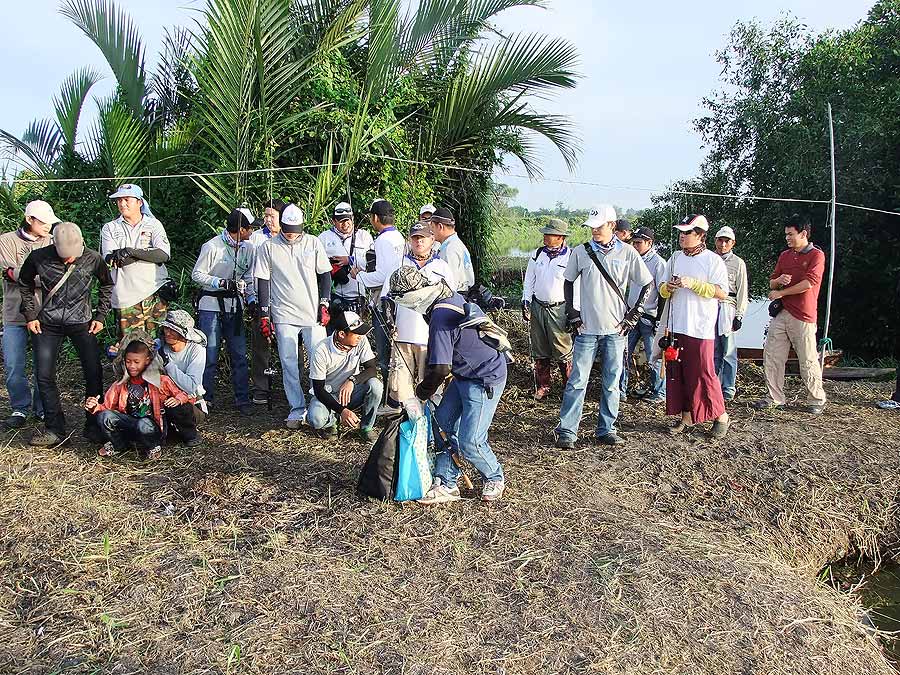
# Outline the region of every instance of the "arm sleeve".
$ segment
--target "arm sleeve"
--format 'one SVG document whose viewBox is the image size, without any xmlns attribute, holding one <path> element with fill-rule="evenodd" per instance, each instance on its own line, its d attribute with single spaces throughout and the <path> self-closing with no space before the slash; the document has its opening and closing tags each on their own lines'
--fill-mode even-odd
<svg viewBox="0 0 900 675">
<path fill-rule="evenodd" d="M 206 242 L 201 248 L 200 253 L 194 266 L 191 274 L 191 278 L 194 283 L 206 290 L 218 290 L 220 278 L 209 274 L 212 264 L 212 255 L 211 248 Z"/>
<path fill-rule="evenodd" d="M 259 308 L 261 317 L 269 317 L 270 286 L 270 282 L 268 278 L 263 279 L 257 279 L 257 291 Z"/>
<path fill-rule="evenodd" d="M 168 262 L 170 259 L 170 254 L 163 250 L 158 248 L 140 249 L 129 248 L 129 252 L 132 258 L 142 261 L 158 264 L 162 264 Z"/>
<path fill-rule="evenodd" d="M 565 305 L 567 313 L 574 309 L 576 309 L 574 303 L 574 297 L 575 293 L 574 282 L 566 279 L 563 286 Z"/>
<path fill-rule="evenodd" d="M 377 358 L 372 358 L 361 364 L 361 370 L 355 377 L 355 384 L 358 385 L 363 383 L 377 376 L 378 372 L 378 362 Z"/>
<path fill-rule="evenodd" d="M 318 288 L 319 295 L 318 300 L 329 299 L 331 295 L 331 277 L 329 272 L 317 274 Z"/>
<path fill-rule="evenodd" d="M 190 403 L 190 397 L 170 378 L 166 377 L 166 379 L 161 379 L 161 392 L 165 398 L 173 397 L 180 402 L 178 403 Z"/>
<path fill-rule="evenodd" d="M 340 405 L 331 392 L 327 391 L 325 387 L 325 380 L 311 380 L 313 392 L 313 394 L 318 401 L 324 405 L 331 411 L 339 415 L 343 412 L 345 406 Z"/>
<path fill-rule="evenodd" d="M 36 266 L 34 262 L 33 253 L 31 253 L 25 259 L 19 273 L 18 282 L 22 290 L 21 296 L 23 313 L 28 322 L 36 320 L 38 311 L 35 300 L 35 278 L 37 274 Z"/>
<path fill-rule="evenodd" d="M 94 273 L 100 284 L 98 295 L 98 300 L 97 307 L 93 315 L 93 319 L 100 322 L 104 322 L 111 308 L 111 300 L 114 283 L 109 269 L 102 259 L 98 257 Z"/>
<path fill-rule="evenodd" d="M 522 300 L 525 301 L 531 302 L 534 291 L 535 279 L 536 274 L 535 269 L 536 263 L 532 255 L 528 259 L 523 286 Z"/>
<path fill-rule="evenodd" d="M 450 372 L 450 365 L 439 364 L 437 365 L 428 365 L 425 372 L 422 380 L 416 388 L 415 393 L 416 397 L 423 401 L 429 399 L 438 389 L 442 384 Z"/>
<path fill-rule="evenodd" d="M 735 300 L 736 308 L 736 316 L 741 320 L 745 314 L 748 306 L 748 275 L 746 265 L 742 259 L 740 264 L 736 281 L 736 296 Z"/>
<path fill-rule="evenodd" d="M 636 310 L 642 311 L 644 304 L 646 301 L 647 297 L 654 286 L 654 283 L 651 277 L 651 281 L 645 284 L 641 289 L 638 297 L 633 309 L 638 309 Z"/>
</svg>

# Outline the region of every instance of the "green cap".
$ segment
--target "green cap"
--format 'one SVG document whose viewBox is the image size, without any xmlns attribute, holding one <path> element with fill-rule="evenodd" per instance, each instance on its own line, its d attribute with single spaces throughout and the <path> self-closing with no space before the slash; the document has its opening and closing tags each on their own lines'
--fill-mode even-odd
<svg viewBox="0 0 900 675">
<path fill-rule="evenodd" d="M 569 226 L 567 222 L 557 218 L 551 218 L 546 226 L 540 229 L 540 234 L 567 236 L 569 235 Z"/>
</svg>

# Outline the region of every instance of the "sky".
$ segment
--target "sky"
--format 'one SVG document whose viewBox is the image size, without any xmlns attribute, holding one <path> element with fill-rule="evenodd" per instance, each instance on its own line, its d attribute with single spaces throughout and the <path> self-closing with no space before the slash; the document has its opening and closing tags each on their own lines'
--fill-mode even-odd
<svg viewBox="0 0 900 675">
<path fill-rule="evenodd" d="M 542 32 L 570 40 L 580 51 L 578 87 L 538 103 L 541 111 L 570 115 L 582 138 L 582 153 L 574 175 L 548 143 L 538 143 L 545 178 L 599 183 L 609 187 L 571 185 L 548 179 L 537 183 L 511 175 L 496 175 L 498 179 L 520 190 L 516 202 L 534 210 L 560 201 L 575 209 L 607 201 L 627 209 L 648 206 L 650 191 L 623 189 L 619 186 L 661 189 L 671 182 L 694 175 L 704 155 L 692 126 L 692 120 L 701 114 L 700 100 L 718 88 L 719 69 L 714 54 L 725 45 L 731 27 L 737 20 L 775 21 L 784 11 L 793 14 L 814 30 L 847 29 L 865 17 L 872 0 L 775 0 L 733 1 L 705 0 L 612 2 L 595 0 L 546 0 L 549 9 L 517 8 L 499 16 L 499 26 L 503 31 Z M 52 115 L 52 99 L 64 79 L 77 67 L 93 64 L 108 76 L 94 91 L 99 96 L 111 90 L 113 80 L 98 49 L 57 11 L 57 0 L 9 1 L 0 28 L 0 63 L 4 64 L 0 90 L 4 104 L 0 113 L 0 128 L 19 135 L 32 119 Z M 200 0 L 119 0 L 140 26 L 151 66 L 167 26 L 193 24 Z M 509 162 L 509 174 L 524 174 L 522 166 L 514 159 Z"/>
</svg>

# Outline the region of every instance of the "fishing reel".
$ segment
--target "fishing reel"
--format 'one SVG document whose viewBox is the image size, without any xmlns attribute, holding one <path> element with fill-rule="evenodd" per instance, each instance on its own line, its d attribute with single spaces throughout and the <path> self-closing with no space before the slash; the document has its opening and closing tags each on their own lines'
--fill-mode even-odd
<svg viewBox="0 0 900 675">
<path fill-rule="evenodd" d="M 680 347 L 678 339 L 673 336 L 667 334 L 661 337 L 658 344 L 662 351 L 665 361 L 675 361 L 679 359 Z"/>
</svg>

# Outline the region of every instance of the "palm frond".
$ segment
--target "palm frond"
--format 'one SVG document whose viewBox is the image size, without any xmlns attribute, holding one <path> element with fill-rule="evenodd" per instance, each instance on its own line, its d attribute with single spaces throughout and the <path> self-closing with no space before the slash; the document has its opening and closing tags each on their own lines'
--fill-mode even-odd
<svg viewBox="0 0 900 675">
<path fill-rule="evenodd" d="M 46 166 L 51 166 L 59 156 L 62 140 L 62 135 L 55 121 L 50 119 L 33 120 L 26 129 L 21 138 L 22 142 L 30 147 Z"/>
<path fill-rule="evenodd" d="M 371 0 L 370 7 L 368 42 L 368 60 L 366 72 L 365 90 L 369 96 L 378 97 L 384 92 L 391 81 L 397 62 L 399 48 L 398 37 L 400 22 L 400 0 Z"/>
<path fill-rule="evenodd" d="M 401 67 L 409 68 L 416 64 L 427 64 L 438 51 L 446 49 L 454 36 L 459 35 L 454 29 L 459 22 L 459 18 L 468 10 L 469 0 L 423 0 L 416 9 L 404 19 L 400 35 L 400 44 L 398 48 L 398 62 Z"/>
<path fill-rule="evenodd" d="M 0 144 L 4 157 L 18 167 L 23 168 L 33 173 L 39 178 L 52 177 L 53 173 L 52 168 L 38 152 L 27 143 L 18 137 L 0 128 Z M 34 121 L 30 126 L 37 125 L 38 121 Z"/>
<path fill-rule="evenodd" d="M 63 83 L 58 97 L 54 97 L 53 102 L 56 113 L 56 121 L 62 136 L 62 142 L 65 148 L 74 150 L 76 144 L 77 130 L 84 103 L 91 88 L 102 79 L 102 75 L 88 66 L 77 70 L 68 77 Z"/>
<path fill-rule="evenodd" d="M 190 31 L 180 26 L 172 29 L 167 29 L 163 41 L 163 47 L 158 64 L 150 80 L 150 89 L 153 95 L 152 108 L 150 112 L 151 126 L 167 130 L 180 119 L 186 118 L 189 113 L 191 100 L 196 89 L 190 67 L 193 51 L 193 37 Z"/>
<path fill-rule="evenodd" d="M 103 100 L 97 100 L 98 116 L 93 135 L 93 145 L 96 155 L 102 162 L 106 175 L 120 179 L 133 178 L 146 173 L 147 152 L 150 142 L 148 126 L 141 120 L 135 119 L 131 112 L 117 96 L 113 95 Z"/>
<path fill-rule="evenodd" d="M 59 11 L 74 23 L 100 49 L 117 80 L 121 94 L 130 113 L 138 119 L 144 115 L 144 102 L 147 92 L 144 60 L 145 52 L 137 27 L 130 17 L 111 0 L 63 0 Z"/>
</svg>

